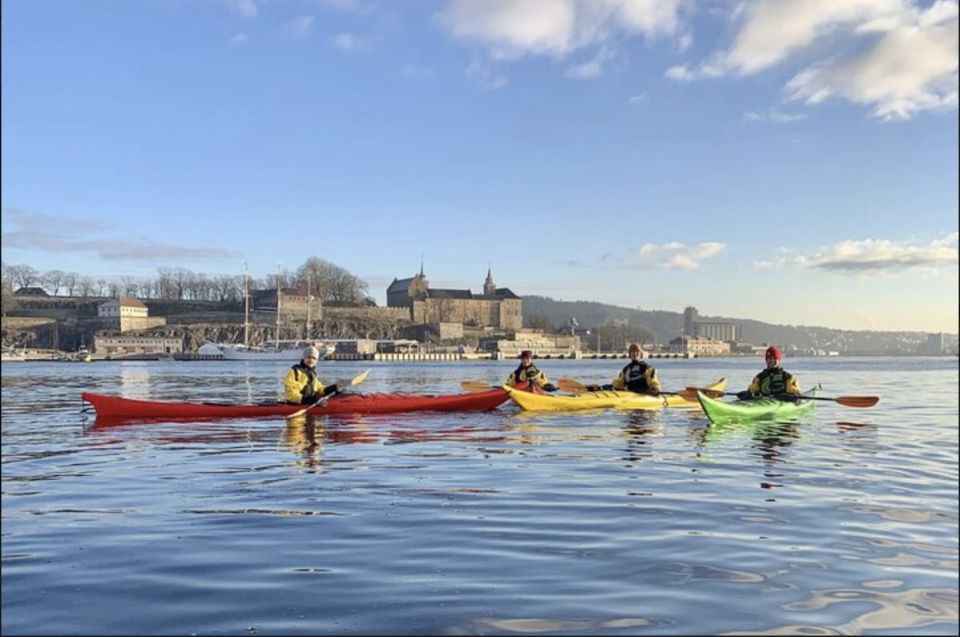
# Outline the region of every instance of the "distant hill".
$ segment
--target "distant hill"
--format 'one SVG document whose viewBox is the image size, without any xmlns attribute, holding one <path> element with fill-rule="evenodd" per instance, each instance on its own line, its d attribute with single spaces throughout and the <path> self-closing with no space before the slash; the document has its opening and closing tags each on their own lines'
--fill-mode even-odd
<svg viewBox="0 0 960 637">
<path fill-rule="evenodd" d="M 756 344 L 775 343 L 783 347 L 804 350 L 816 349 L 831 350 L 850 355 L 912 355 L 929 353 L 927 332 L 911 331 L 894 332 L 841 330 L 812 326 L 776 325 L 749 319 L 701 315 L 700 320 L 729 321 L 742 325 L 742 341 Z M 647 329 L 661 345 L 682 334 L 682 313 L 656 310 L 640 310 L 590 301 L 562 301 L 540 296 L 524 296 L 522 306 L 524 325 L 530 324 L 542 316 L 557 328 L 567 325 L 570 318 L 575 318 L 581 327 L 590 328 L 618 321 L 626 321 L 630 326 Z M 956 334 L 947 335 L 947 350 L 956 353 L 958 339 Z"/>
</svg>

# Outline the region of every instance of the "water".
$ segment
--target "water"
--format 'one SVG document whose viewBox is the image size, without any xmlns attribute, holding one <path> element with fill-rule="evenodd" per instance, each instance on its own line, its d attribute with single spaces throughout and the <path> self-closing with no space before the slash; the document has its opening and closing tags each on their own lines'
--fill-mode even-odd
<svg viewBox="0 0 960 637">
<path fill-rule="evenodd" d="M 201 362 L 139 363 L 12 363 L 2 367 L 2 634 L 673 634 L 793 632 L 812 634 L 956 634 L 958 627 L 958 366 L 956 358 L 841 358 L 787 360 L 805 388 L 819 381 L 826 395 L 873 394 L 883 399 L 867 411 L 819 402 L 814 416 L 797 424 L 708 428 L 704 417 L 680 411 L 524 414 L 509 404 L 485 413 L 254 420 L 142 425 L 101 429 L 80 408 L 81 389 L 153 399 L 258 401 L 277 396 L 286 363 Z M 373 364 L 370 378 L 357 390 L 453 393 L 462 379 L 502 381 L 514 362 Z M 743 389 L 763 364 L 757 360 L 655 360 L 665 390 L 728 377 L 731 390 Z M 585 382 L 609 381 L 624 361 L 540 361 L 551 380 L 567 375 Z M 349 378 L 366 368 L 359 363 L 320 364 L 324 379 Z"/>
</svg>

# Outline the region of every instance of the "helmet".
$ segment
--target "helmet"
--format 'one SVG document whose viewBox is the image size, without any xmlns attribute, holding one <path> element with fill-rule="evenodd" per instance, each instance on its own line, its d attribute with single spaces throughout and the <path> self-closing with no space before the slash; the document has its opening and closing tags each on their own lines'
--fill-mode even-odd
<svg viewBox="0 0 960 637">
<path fill-rule="evenodd" d="M 773 357 L 777 360 L 783 360 L 783 353 L 779 348 L 774 346 L 769 346 L 765 352 L 765 357 Z"/>
</svg>

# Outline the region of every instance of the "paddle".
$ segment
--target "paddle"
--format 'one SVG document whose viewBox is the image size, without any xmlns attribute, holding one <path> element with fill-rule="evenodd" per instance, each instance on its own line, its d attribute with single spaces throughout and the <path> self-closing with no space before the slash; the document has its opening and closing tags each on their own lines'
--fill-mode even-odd
<svg viewBox="0 0 960 637">
<path fill-rule="evenodd" d="M 480 392 L 503 388 L 502 385 L 491 385 L 487 382 L 475 380 L 465 380 L 461 381 L 460 385 L 465 391 L 472 392 Z"/>
<path fill-rule="evenodd" d="M 370 371 L 369 369 L 347 381 L 337 381 L 338 390 L 331 394 L 322 397 L 314 403 L 288 415 L 286 418 L 290 419 L 298 417 L 304 414 L 315 407 L 323 405 L 332 397 L 338 394 L 342 391 L 339 387 L 353 386 L 362 383 L 367 377 Z"/>
<path fill-rule="evenodd" d="M 815 400 L 835 402 L 846 407 L 863 408 L 868 408 L 874 406 L 879 400 L 879 396 L 849 396 L 827 397 L 802 395 L 798 397 L 804 400 Z M 737 396 L 737 393 L 727 392 L 722 392 L 701 387 L 687 387 L 685 391 L 683 392 L 684 396 L 691 395 L 695 398 L 697 390 L 701 392 L 705 395 L 714 398 L 725 396 Z M 795 397 L 770 396 L 782 400 L 794 400 Z"/>
<path fill-rule="evenodd" d="M 556 382 L 559 389 L 575 393 L 581 393 L 591 391 L 587 386 L 571 378 L 561 378 Z M 685 391 L 677 392 L 661 391 L 659 395 L 676 395 L 681 397 L 688 401 L 696 402 L 695 392 L 691 398 L 689 393 Z"/>
</svg>

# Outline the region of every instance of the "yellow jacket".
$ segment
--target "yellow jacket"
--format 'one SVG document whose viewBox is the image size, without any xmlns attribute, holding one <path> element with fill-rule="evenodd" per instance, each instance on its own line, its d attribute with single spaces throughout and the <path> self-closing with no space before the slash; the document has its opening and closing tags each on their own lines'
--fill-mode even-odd
<svg viewBox="0 0 960 637">
<path fill-rule="evenodd" d="M 520 366 L 507 377 L 505 384 L 511 386 L 523 383 L 531 380 L 538 387 L 542 388 L 550 382 L 545 374 L 532 364 L 527 367 Z"/>
<path fill-rule="evenodd" d="M 632 361 L 626 365 L 617 377 L 612 383 L 614 390 L 628 390 L 638 392 L 644 392 L 650 390 L 661 391 L 661 386 L 659 380 L 656 376 L 655 368 L 641 361 Z"/>
<path fill-rule="evenodd" d="M 324 385 L 317 376 L 315 369 L 306 366 L 301 362 L 291 367 L 284 380 L 285 398 L 288 403 L 295 404 L 311 404 L 323 397 Z"/>
<path fill-rule="evenodd" d="M 779 367 L 772 369 L 768 368 L 764 370 L 753 379 L 747 391 L 755 395 L 763 395 L 767 396 L 784 393 L 795 395 L 800 395 L 802 392 L 798 381 L 796 377 Z"/>
</svg>

